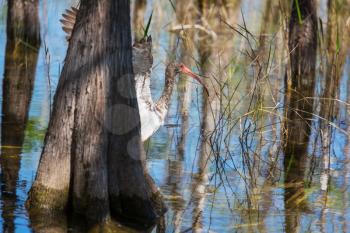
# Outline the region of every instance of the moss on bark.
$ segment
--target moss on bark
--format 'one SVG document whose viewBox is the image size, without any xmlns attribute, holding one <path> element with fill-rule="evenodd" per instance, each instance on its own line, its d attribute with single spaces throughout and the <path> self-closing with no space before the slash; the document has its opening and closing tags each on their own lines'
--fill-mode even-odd
<svg viewBox="0 0 350 233">
<path fill-rule="evenodd" d="M 48 188 L 46 186 L 40 185 L 33 185 L 28 195 L 28 198 L 26 202 L 26 207 L 30 212 L 34 211 L 34 212 L 42 210 L 52 211 L 54 212 L 59 211 L 63 211 L 67 208 L 69 192 L 69 188 L 67 187 L 64 188 L 60 190 Z"/>
</svg>

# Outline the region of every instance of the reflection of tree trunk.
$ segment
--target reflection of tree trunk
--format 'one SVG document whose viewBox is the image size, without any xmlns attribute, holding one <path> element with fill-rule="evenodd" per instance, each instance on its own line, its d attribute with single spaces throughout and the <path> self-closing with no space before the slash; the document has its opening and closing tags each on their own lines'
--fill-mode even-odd
<svg viewBox="0 0 350 233">
<path fill-rule="evenodd" d="M 172 211 L 174 212 L 173 217 L 174 233 L 176 233 L 181 232 L 181 228 L 183 215 L 185 208 L 185 202 L 182 194 L 183 190 L 182 185 L 183 170 L 183 166 L 184 162 L 180 161 L 176 160 L 178 161 L 169 161 L 168 164 L 168 169 L 167 186 L 169 187 L 171 196 L 177 199 L 172 201 Z"/>
<path fill-rule="evenodd" d="M 181 231 L 183 216 L 185 209 L 185 203 L 182 192 L 182 183 L 185 149 L 189 125 L 189 110 L 191 102 L 191 83 L 186 76 L 180 75 L 177 87 L 178 92 L 179 114 L 181 118 L 181 127 L 177 147 L 177 156 L 174 161 L 168 161 L 168 174 L 167 185 L 172 188 L 170 195 L 177 198 L 172 202 L 173 218 L 172 223 L 174 226 L 174 233 L 182 232 Z M 180 56 L 178 60 L 182 63 L 186 64 L 186 66 L 191 66 L 193 62 L 192 61 L 194 42 L 192 39 L 195 33 L 191 31 L 185 31 L 182 36 L 182 40 L 180 42 Z M 195 15 L 193 14 L 195 11 L 193 2 L 192 0 L 183 5 L 181 2 L 176 1 L 176 10 L 177 24 L 193 24 Z M 175 40 L 174 34 L 171 38 L 170 51 L 176 52 L 178 43 Z M 169 53 L 168 61 L 173 61 L 175 58 L 172 53 Z"/>
<path fill-rule="evenodd" d="M 269 57 L 271 52 L 267 49 L 271 49 L 267 43 L 269 38 L 271 38 L 270 34 L 276 32 L 276 27 L 279 22 L 278 18 L 281 13 L 278 5 L 282 3 L 271 0 L 267 0 L 264 7 L 264 11 L 260 27 L 259 46 L 256 55 L 256 60 L 257 66 L 253 67 L 257 70 L 256 73 L 260 75 L 256 78 L 260 78 L 268 74 L 264 71 L 268 69 L 270 61 Z M 255 205 L 257 206 L 259 204 L 258 208 L 262 210 L 255 221 L 259 223 L 259 228 L 260 232 L 268 232 L 264 223 L 266 218 L 269 214 L 269 210 L 273 202 L 273 190 L 271 187 L 273 186 L 274 182 L 272 174 L 274 174 L 276 169 L 276 162 L 274 157 L 278 152 L 274 150 L 275 146 L 274 144 L 270 144 L 269 154 L 272 155 L 269 157 L 270 161 L 269 165 L 266 170 L 267 175 L 264 182 L 261 186 L 257 185 L 253 186 L 257 191 L 255 192 L 262 195 L 261 201 Z M 271 138 L 277 138 L 277 130 L 275 126 L 274 128 L 274 123 L 278 121 L 277 116 L 274 115 L 270 116 L 272 128 L 271 134 Z M 280 83 L 280 79 L 276 78 L 278 79 L 272 81 L 274 86 L 273 90 L 279 90 Z M 269 144 L 269 142 L 263 141 L 261 145 Z M 264 98 L 262 94 L 260 98 Z M 260 140 L 264 140 L 263 136 Z M 259 163 L 260 158 L 257 158 Z M 272 95 L 277 94 L 278 93 L 273 93 Z M 254 155 L 254 160 L 256 157 Z M 278 41 L 276 44 L 278 45 Z"/>
<path fill-rule="evenodd" d="M 325 80 L 325 85 L 321 101 L 321 106 L 319 114 L 320 118 L 320 131 L 322 142 L 324 166 L 324 170 L 321 176 L 321 189 L 325 191 L 328 189 L 329 176 L 330 150 L 333 128 L 330 123 L 332 123 L 338 114 L 339 108 L 339 88 L 342 72 L 346 57 L 349 40 L 349 36 L 345 35 L 339 34 L 339 29 L 345 27 L 344 21 L 342 24 L 342 19 L 346 19 L 349 14 L 347 10 L 347 3 L 341 3 L 345 5 L 341 8 L 337 7 L 338 1 L 328 1 L 328 11 L 327 34 L 327 52 Z M 338 44 L 340 48 L 336 48 Z"/>
<path fill-rule="evenodd" d="M 259 43 L 259 55 L 265 56 L 263 55 L 267 55 L 270 53 L 265 53 L 266 40 L 268 31 L 272 29 L 273 32 L 275 28 L 279 21 L 278 18 L 280 12 L 278 8 L 278 2 L 271 0 L 267 0 L 265 6 L 262 22 L 260 29 Z M 263 59 L 264 62 L 268 59 Z"/>
<path fill-rule="evenodd" d="M 68 223 L 67 218 L 68 217 L 63 214 L 54 214 L 46 215 L 43 219 L 43 216 L 39 214 L 37 215 L 33 214 L 29 217 L 31 217 L 31 226 L 34 232 L 37 233 L 48 233 L 46 232 L 53 233 L 64 233 L 71 232 L 69 231 L 68 230 Z M 73 232 L 78 232 L 76 231 L 72 231 Z M 78 231 L 81 232 L 85 232 L 83 231 Z"/>
<path fill-rule="evenodd" d="M 202 222 L 202 218 L 205 206 L 206 193 L 206 189 L 208 181 L 208 178 L 207 171 L 204 171 L 205 167 L 203 167 L 198 169 L 203 170 L 203 173 L 198 174 L 198 176 L 194 178 L 192 187 L 192 191 L 194 208 L 192 215 L 192 232 L 197 232 L 199 233 L 204 232 L 203 224 Z M 206 155 L 201 153 L 201 157 Z"/>
<path fill-rule="evenodd" d="M 143 152 L 142 144 L 140 140 L 140 123 L 133 78 L 129 0 L 115 0 L 82 0 L 77 17 L 77 22 L 74 27 L 63 69 L 55 96 L 53 110 L 45 140 L 45 144 L 42 153 L 36 178 L 29 194 L 27 204 L 32 212 L 44 210 L 52 212 L 61 211 L 68 208 L 89 218 L 100 220 L 107 218 L 111 215 L 122 219 L 152 225 L 160 213 L 162 204 L 159 198 L 159 193 L 147 172 L 142 158 Z"/>
<path fill-rule="evenodd" d="M 193 198 L 194 208 L 192 216 L 192 226 L 193 232 L 202 232 L 204 231 L 202 222 L 202 218 L 205 205 L 206 190 L 206 186 L 208 182 L 208 171 L 207 171 L 209 163 L 210 156 L 212 153 L 212 146 L 210 142 L 210 138 L 215 130 L 215 124 L 218 119 L 219 108 L 219 97 L 215 95 L 208 96 L 203 90 L 203 98 L 204 98 L 202 110 L 203 117 L 201 131 L 202 129 L 202 137 L 199 156 L 198 161 L 198 171 L 193 181 L 192 188 L 192 192 Z M 205 48 L 206 44 L 207 46 L 209 41 L 203 40 L 199 47 L 199 51 L 201 70 L 202 74 L 207 77 L 211 75 L 212 70 L 212 66 L 209 59 L 210 59 L 213 50 L 209 46 Z M 210 93 L 215 93 L 215 87 L 210 84 L 205 80 Z"/>
<path fill-rule="evenodd" d="M 180 111 L 181 121 L 181 127 L 180 136 L 177 148 L 178 150 L 178 156 L 180 160 L 184 160 L 186 141 L 189 129 L 189 111 L 191 103 L 191 93 L 192 95 L 191 87 L 192 89 L 191 81 L 187 78 L 182 75 L 181 75 L 179 79 L 178 86 L 179 94 L 178 99 Z M 182 56 L 181 60 L 184 64 L 189 65 L 192 63 L 186 56 Z M 184 49 L 184 45 L 182 45 L 181 48 Z"/>
<path fill-rule="evenodd" d="M 38 0 L 26 1 L 28 0 L 9 0 L 8 3 L 7 29 L 7 36 L 8 40 L 12 40 L 16 39 L 23 42 L 27 43 L 34 47 L 38 47 L 40 44 L 40 35 L 38 11 Z"/>
<path fill-rule="evenodd" d="M 142 39 L 144 30 L 144 18 L 147 4 L 147 0 L 135 0 L 134 4 L 133 21 L 133 28 L 135 35 L 134 41 L 139 41 Z"/>
<path fill-rule="evenodd" d="M 289 44 L 291 64 L 291 74 L 290 81 L 286 80 L 285 109 L 285 114 L 286 120 L 284 124 L 283 134 L 285 145 L 284 150 L 285 194 L 284 199 L 286 216 L 285 218 L 286 232 L 298 232 L 300 217 L 300 213 L 305 206 L 304 179 L 304 173 L 307 156 L 307 147 L 311 130 L 311 121 L 313 109 L 313 100 L 305 97 L 312 97 L 314 93 L 315 83 L 315 70 L 317 39 L 317 25 L 316 6 L 313 0 L 298 0 L 301 12 L 299 19 L 295 0 L 293 3 L 289 29 Z"/>
<path fill-rule="evenodd" d="M 183 75 L 181 75 L 179 79 L 178 85 L 178 99 L 180 111 L 181 121 L 181 129 L 180 136 L 178 144 L 178 151 L 179 157 L 182 161 L 184 158 L 185 148 L 189 125 L 189 112 L 191 101 L 192 87 L 191 82 L 188 78 Z M 180 45 L 180 61 L 190 67 L 194 63 L 192 58 L 194 49 L 194 41 L 191 39 L 194 38 L 195 33 L 192 31 L 188 31 L 183 34 L 183 39 Z M 194 24 L 196 16 L 193 1 L 189 1 L 188 4 L 182 4 L 182 2 L 177 2 L 176 6 L 177 18 L 178 24 Z"/>
<path fill-rule="evenodd" d="M 214 131 L 215 123 L 215 119 L 212 111 L 211 110 L 211 104 L 215 104 L 215 102 L 210 102 L 208 98 L 205 98 L 203 105 L 202 138 L 200 152 L 198 160 L 198 171 L 193 181 L 192 188 L 192 192 L 193 198 L 194 208 L 192 216 L 192 226 L 193 232 L 203 232 L 202 218 L 205 205 L 204 205 L 206 194 L 206 186 L 208 182 L 208 170 L 207 172 L 210 157 L 212 150 L 210 142 L 210 136 Z M 202 72 L 206 74 L 206 68 L 202 67 Z"/>
<path fill-rule="evenodd" d="M 349 14 L 347 4 L 346 2 L 332 1 L 328 0 L 328 14 L 326 40 L 327 38 L 326 44 L 327 48 L 326 61 L 325 84 L 324 89 L 320 103 L 321 105 L 319 114 L 320 118 L 320 126 L 319 133 L 321 138 L 323 165 L 322 173 L 320 178 L 321 188 L 323 192 L 323 207 L 321 213 L 321 228 L 324 233 L 326 230 L 326 218 L 328 210 L 328 195 L 330 175 L 331 152 L 330 148 L 332 143 L 333 131 L 333 126 L 331 125 L 338 115 L 339 109 L 339 102 L 340 82 L 344 65 L 346 58 L 349 40 L 348 34 L 339 32 L 345 25 L 342 19 L 346 19 Z M 343 4 L 341 8 L 337 7 L 338 4 Z"/>
<path fill-rule="evenodd" d="M 38 19 L 38 1 L 8 1 L 7 35 L 7 39 L 5 61 L 5 70 L 3 82 L 3 99 L 2 112 L 1 135 L 1 180 L 2 184 L 1 189 L 1 196 L 3 201 L 2 212 L 2 216 L 4 220 L 3 228 L 3 232 L 14 232 L 14 212 L 16 208 L 16 187 L 20 165 L 20 156 L 22 149 L 27 121 L 29 108 L 35 77 L 35 72 L 38 56 L 38 52 L 40 44 L 40 27 Z"/>
<path fill-rule="evenodd" d="M 203 232 L 203 218 L 208 181 L 208 167 L 210 163 L 210 158 L 218 153 L 217 148 L 212 143 L 218 135 L 217 134 L 216 126 L 219 120 L 221 112 L 221 96 L 219 95 L 223 81 L 225 77 L 224 71 L 221 66 L 229 65 L 230 60 L 232 57 L 231 45 L 232 39 L 228 40 L 226 35 L 228 34 L 227 28 L 223 27 L 220 21 L 220 16 L 224 18 L 231 24 L 236 21 L 237 11 L 241 1 L 236 1 L 229 4 L 225 1 L 215 2 L 203 0 L 198 2 L 198 7 L 200 11 L 200 19 L 202 24 L 209 28 L 215 29 L 217 34 L 223 37 L 219 36 L 216 41 L 199 32 L 198 50 L 201 72 L 204 77 L 210 77 L 203 80 L 208 89 L 209 95 L 203 90 L 203 101 L 202 112 L 203 116 L 201 130 L 201 137 L 200 153 L 198 159 L 198 170 L 193 181 L 192 187 L 193 203 L 194 208 L 192 215 L 192 232 Z M 217 74 L 213 71 L 218 69 Z"/>
<path fill-rule="evenodd" d="M 179 85 L 182 90 L 179 94 L 180 114 L 182 119 L 181 124 L 182 122 L 181 127 L 180 136 L 177 148 L 178 150 L 178 156 L 180 160 L 184 160 L 186 141 L 189 129 L 189 112 L 191 101 L 191 86 L 192 86 L 190 81 L 185 79 L 182 75 L 180 82 L 179 80 Z"/>
</svg>

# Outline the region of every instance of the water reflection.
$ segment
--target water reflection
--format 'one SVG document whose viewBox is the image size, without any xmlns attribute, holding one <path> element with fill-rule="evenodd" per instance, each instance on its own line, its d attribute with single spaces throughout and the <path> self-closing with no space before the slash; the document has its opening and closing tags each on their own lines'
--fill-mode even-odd
<svg viewBox="0 0 350 233">
<path fill-rule="evenodd" d="M 303 22 L 300 24 L 297 7 L 299 7 L 294 3 L 292 7 L 289 34 L 289 47 L 292 52 L 290 53 L 291 63 L 291 76 L 286 78 L 291 82 L 286 81 L 285 108 L 285 127 L 282 129 L 285 143 L 284 148 L 284 181 L 285 187 L 284 201 L 286 213 L 285 218 L 285 228 L 286 232 L 300 232 L 301 214 L 307 211 L 307 197 L 305 191 L 305 182 L 304 180 L 306 168 L 311 169 L 313 165 L 307 166 L 308 154 L 307 149 L 311 131 L 313 107 L 314 102 L 313 98 L 315 91 L 315 76 L 316 54 L 317 45 L 315 43 L 317 40 L 317 18 L 315 5 L 307 1 L 299 1 L 303 8 L 302 14 Z"/>
<path fill-rule="evenodd" d="M 338 27 L 344 27 L 344 22 L 341 21 L 341 18 L 345 18 L 348 13 L 342 9 L 336 7 L 337 1 L 328 1 L 327 28 L 327 35 L 322 42 L 326 49 L 326 55 L 324 61 L 325 69 L 322 74 L 325 81 L 324 89 L 323 87 L 320 103 L 319 119 L 320 128 L 318 135 L 320 139 L 320 146 L 322 149 L 321 153 L 323 157 L 323 166 L 324 170 L 321 179 L 321 189 L 327 192 L 330 175 L 330 164 L 332 140 L 334 140 L 334 128 L 331 124 L 337 124 L 340 107 L 340 89 L 341 79 L 347 53 L 346 49 L 340 49 L 349 47 L 349 38 L 345 37 L 339 41 Z M 349 4 L 344 3 L 345 7 Z"/>
<path fill-rule="evenodd" d="M 180 160 L 184 160 L 185 152 L 186 141 L 189 129 L 189 114 L 191 105 L 192 95 L 192 80 L 189 80 L 185 75 L 181 75 L 177 84 L 178 97 L 177 101 L 179 105 L 179 116 L 181 119 L 181 125 L 180 134 L 178 138 L 178 144 L 177 148 L 178 154 Z M 174 34 L 172 35 L 173 47 L 170 51 L 175 51 L 178 44 L 179 44 L 180 55 L 178 60 L 191 68 L 194 64 L 193 55 L 195 49 L 194 40 L 190 39 L 193 38 L 195 34 L 193 31 L 184 31 L 181 36 L 181 41 L 177 41 L 177 39 Z M 187 5 L 177 1 L 176 4 L 177 19 L 176 24 L 179 25 L 184 25 L 193 24 L 196 20 L 196 12 L 195 8 L 194 1 L 189 1 Z"/>
<path fill-rule="evenodd" d="M 35 72 L 38 58 L 40 43 L 40 29 L 38 15 L 38 1 L 33 1 L 26 3 L 15 3 L 15 1 L 8 1 L 7 31 L 7 38 L 5 60 L 5 68 L 3 82 L 3 96 L 2 111 L 1 134 L 1 153 L 0 157 L 1 167 L 1 192 L 2 204 L 3 232 L 15 232 L 15 227 L 14 222 L 17 205 L 17 196 L 16 192 L 21 162 L 22 145 L 24 141 L 25 131 L 28 119 L 28 115 L 35 77 Z"/>
<path fill-rule="evenodd" d="M 160 232 L 307 232 L 348 231 L 349 213 L 349 136 L 349 101 L 349 37 L 342 31 L 349 14 L 349 4 L 345 1 L 317 1 L 316 9 L 305 7 L 304 2 L 312 2 L 299 0 L 303 10 L 317 11 L 318 36 L 317 55 L 315 47 L 305 48 L 307 54 L 297 61 L 302 50 L 293 50 L 289 82 L 284 83 L 284 74 L 289 65 L 291 47 L 287 50 L 289 17 L 292 10 L 289 1 L 186 1 L 156 1 L 136 0 L 132 4 L 134 34 L 135 38 L 141 37 L 149 16 L 153 10 L 151 30 L 154 46 L 154 68 L 152 80 L 152 95 L 159 96 L 163 87 L 164 65 L 167 61 L 175 59 L 184 63 L 201 74 L 209 89 L 209 96 L 195 83 L 180 77 L 169 111 L 166 127 L 162 127 L 147 143 L 149 169 L 165 197 L 169 209 L 155 231 Z M 42 140 L 31 136 L 39 133 L 36 127 L 28 127 L 28 109 L 31 101 L 29 116 L 37 124 L 42 123 L 39 118 L 47 90 L 45 65 L 40 57 L 46 57 L 42 48 L 37 65 L 38 53 L 19 45 L 7 43 L 3 84 L 2 146 L 1 150 L 3 221 L 3 231 L 66 232 L 96 232 L 113 231 L 136 232 L 112 223 L 97 225 L 85 222 L 76 217 L 55 216 L 45 219 L 33 217 L 30 227 L 22 203 L 26 196 L 22 190 L 30 187 L 38 159 L 36 155 L 42 145 Z M 43 1 L 42 26 L 47 27 L 45 36 L 52 63 L 48 64 L 54 90 L 65 53 L 66 45 L 58 21 L 63 9 L 71 5 L 70 1 Z M 197 29 L 179 29 L 180 24 L 197 25 Z M 33 99 L 29 100 L 36 70 Z M 27 186 L 19 190 L 18 185 L 19 181 Z M 21 82 L 17 86 L 18 81 L 14 76 L 22 76 Z M 33 141 L 41 141 L 32 148 Z M 296 46 L 291 39 L 290 47 Z M 22 149 L 23 139 L 26 147 Z"/>
<path fill-rule="evenodd" d="M 108 220 L 103 223 L 96 223 L 93 221 L 88 221 L 80 216 L 76 215 L 72 215 L 68 217 L 66 215 L 58 214 L 51 215 L 47 215 L 44 220 L 41 214 L 35 215 L 31 215 L 32 227 L 33 231 L 37 233 L 48 233 L 46 232 L 55 233 L 67 233 L 65 232 L 78 233 L 85 232 L 87 233 L 104 232 L 132 233 L 141 232 L 130 228 L 124 227 L 112 220 Z M 144 231 L 145 233 L 153 231 L 152 228 L 148 231 Z"/>
</svg>

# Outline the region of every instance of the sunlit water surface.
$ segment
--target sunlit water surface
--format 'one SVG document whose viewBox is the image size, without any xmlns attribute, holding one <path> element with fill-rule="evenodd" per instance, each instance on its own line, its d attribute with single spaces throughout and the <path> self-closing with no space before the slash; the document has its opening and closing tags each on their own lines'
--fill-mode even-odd
<svg viewBox="0 0 350 233">
<path fill-rule="evenodd" d="M 226 35 L 222 48 L 216 47 L 214 51 L 215 57 L 222 53 L 223 65 L 213 59 L 212 66 L 207 73 L 208 78 L 223 76 L 228 77 L 232 90 L 238 85 L 234 100 L 243 99 L 235 105 L 234 115 L 222 117 L 240 119 L 229 134 L 227 129 L 223 131 L 224 135 L 232 135 L 225 141 L 217 135 L 217 145 L 211 145 L 210 159 L 202 174 L 198 172 L 201 168 L 201 158 L 205 157 L 201 137 L 201 123 L 203 119 L 203 107 L 202 88 L 193 82 L 188 82 L 186 91 L 190 96 L 189 101 L 182 101 L 181 97 L 186 95 L 180 85 L 174 92 L 166 124 L 145 144 L 149 171 L 162 192 L 168 207 L 165 222 L 166 232 L 346 232 L 350 232 L 349 180 L 350 164 L 348 138 L 344 132 L 349 132 L 349 111 L 346 104 L 348 96 L 350 61 L 347 53 L 341 74 L 339 89 L 339 111 L 333 122 L 334 127 L 331 133 L 331 147 L 329 151 L 329 166 L 325 167 L 317 135 L 317 130 L 311 132 L 307 154 L 308 158 L 302 189 L 303 195 L 298 197 L 299 192 L 295 191 L 296 203 L 292 209 L 285 199 L 286 187 L 300 187 L 296 182 L 284 183 L 283 151 L 279 147 L 281 123 L 277 117 L 267 114 L 258 118 L 246 118 L 245 113 L 250 102 L 250 97 L 244 98 L 250 91 L 256 74 L 242 52 L 248 45 L 237 33 Z M 24 204 L 35 175 L 42 147 L 49 116 L 51 102 L 66 52 L 67 45 L 59 20 L 64 10 L 74 4 L 69 0 L 53 1 L 41 0 L 40 5 L 40 15 L 42 42 L 36 70 L 34 87 L 25 134 L 25 138 L 21 153 L 21 162 L 14 205 L 13 220 L 16 232 L 32 232 L 31 226 Z M 168 1 L 149 1 L 145 10 L 145 21 L 154 9 L 151 33 L 154 45 L 154 69 L 152 79 L 152 91 L 155 98 L 161 94 L 164 81 L 164 68 L 170 52 L 175 46 L 178 60 L 185 56 L 193 69 L 200 72 L 198 65 L 199 53 L 193 45 L 188 47 L 189 51 L 183 51 L 179 34 L 169 33 L 169 24 L 176 22 L 174 10 Z M 279 55 L 278 50 L 281 43 L 281 23 L 266 33 L 268 38 L 280 45 L 273 46 L 276 58 L 271 62 L 277 67 L 269 75 L 272 88 L 270 95 L 263 90 L 264 106 L 276 108 L 275 113 L 283 114 L 283 88 L 284 68 L 279 66 L 279 62 L 286 63 L 285 55 Z M 242 1 L 241 10 L 235 11 L 236 23 L 242 24 L 242 13 L 246 21 L 247 27 L 254 35 L 259 35 L 264 10 L 263 1 L 258 0 Z M 4 58 L 6 42 L 6 4 L 0 0 L 0 73 L 4 73 Z M 240 137 L 247 124 L 254 124 L 257 132 L 247 136 L 249 141 L 249 147 L 242 147 Z M 254 164 L 252 174 L 243 159 L 243 152 L 254 162 L 254 155 L 261 155 L 261 161 Z M 325 23 L 327 19 L 327 10 L 325 2 L 321 1 L 319 13 Z M 322 73 L 318 70 L 316 92 L 322 93 Z M 4 208 L 0 221 L 3 226 L 9 219 Z M 312 166 L 310 161 L 314 154 L 318 163 Z M 311 123 L 317 128 L 319 118 L 315 117 Z M 230 150 L 231 159 L 223 160 L 218 158 L 228 156 Z M 310 180 L 309 171 L 311 166 L 314 171 Z M 188 121 L 184 120 L 183 114 L 188 114 Z M 272 168 L 271 161 L 275 161 L 276 167 Z M 326 190 L 322 190 L 322 185 L 327 185 Z M 229 64 L 230 69 L 221 67 Z M 49 51 L 45 55 L 45 46 Z M 4 206 L 4 197 L 0 204 Z"/>
</svg>

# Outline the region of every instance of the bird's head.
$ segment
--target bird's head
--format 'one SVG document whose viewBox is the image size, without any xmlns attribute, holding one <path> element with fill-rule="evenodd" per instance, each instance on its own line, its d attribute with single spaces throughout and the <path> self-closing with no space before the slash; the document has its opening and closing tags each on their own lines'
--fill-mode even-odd
<svg viewBox="0 0 350 233">
<path fill-rule="evenodd" d="M 194 79 L 200 84 L 201 84 L 207 93 L 208 95 L 208 90 L 205 84 L 202 79 L 201 79 L 199 75 L 196 74 L 189 68 L 182 63 L 177 63 L 179 64 L 174 64 L 175 72 L 176 74 L 180 74 L 180 73 L 190 77 Z"/>
</svg>

